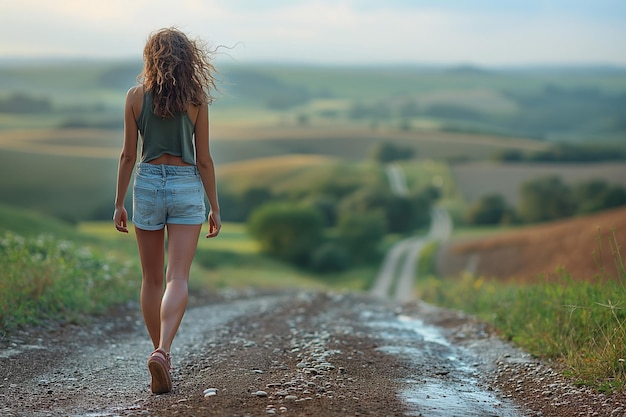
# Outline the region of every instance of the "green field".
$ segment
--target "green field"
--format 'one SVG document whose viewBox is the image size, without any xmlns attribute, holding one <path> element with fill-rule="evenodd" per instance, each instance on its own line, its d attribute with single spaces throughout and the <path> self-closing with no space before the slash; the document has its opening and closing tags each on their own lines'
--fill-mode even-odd
<svg viewBox="0 0 626 417">
<path fill-rule="evenodd" d="M 344 124 L 400 130 L 425 128 L 557 140 L 620 142 L 626 132 L 622 108 L 626 89 L 626 70 L 618 68 L 538 68 L 498 69 L 463 67 L 318 67 L 267 65 L 231 65 L 220 66 L 218 99 L 211 110 L 217 120 L 238 126 L 311 126 Z M 17 117 L 20 113 L 11 104 L 11 95 L 20 94 L 35 100 L 48 100 L 49 109 L 37 117 L 36 125 L 55 127 L 71 122 L 92 125 L 120 126 L 125 91 L 134 84 L 141 67 L 141 62 L 116 62 L 98 61 L 84 62 L 58 61 L 0 67 L 0 115 L 4 108 Z M 28 117 L 1 118 L 1 129 L 34 126 Z"/>
<path fill-rule="evenodd" d="M 36 211 L 71 222 L 97 218 L 111 218 L 113 211 L 113 203 L 115 195 L 116 160 L 109 158 L 88 158 L 77 156 L 46 155 L 42 153 L 36 153 L 8 150 L 3 150 L 0 154 L 1 173 L 0 180 L 0 203 Z"/>
<path fill-rule="evenodd" d="M 501 70 L 484 68 L 394 67 L 314 67 L 267 65 L 247 66 L 229 64 L 220 69 L 220 96 L 211 108 L 211 145 L 220 179 L 236 189 L 264 178 L 291 187 L 320 175 L 318 170 L 328 170 L 322 175 L 344 175 L 334 167 L 343 163 L 354 164 L 368 158 L 374 145 L 390 142 L 413 149 L 417 158 L 403 167 L 416 179 L 429 161 L 454 164 L 445 184 L 456 182 L 459 192 L 451 205 L 461 212 L 464 203 L 497 188 L 513 202 L 519 178 L 547 170 L 534 166 L 518 177 L 513 168 L 500 166 L 481 171 L 458 162 L 483 162 L 506 150 L 533 152 L 548 149 L 551 139 L 558 138 L 579 142 L 616 144 L 625 148 L 626 126 L 622 113 L 615 113 L 626 94 L 626 71 L 621 69 L 591 68 L 546 68 Z M 124 94 L 135 81 L 140 62 L 67 61 L 0 66 L 0 203 L 37 210 L 72 222 L 109 218 L 114 193 L 116 162 L 122 143 L 121 119 Z M 599 166 L 594 172 L 572 166 L 562 169 L 566 177 L 613 175 L 620 167 Z M 254 178 L 246 178 L 242 160 L 258 166 L 276 157 L 284 157 L 278 165 L 268 165 L 263 172 L 254 170 Z M 310 162 L 298 167 L 293 166 L 304 157 L 321 158 L 331 161 L 312 169 Z M 238 176 L 232 170 L 244 173 Z"/>
<path fill-rule="evenodd" d="M 216 137 L 212 144 L 220 184 L 231 190 L 239 190 L 271 184 L 274 191 L 281 192 L 305 187 L 317 180 L 359 176 L 367 183 L 366 172 L 380 170 L 372 165 L 364 171 L 355 170 L 369 154 L 373 146 L 386 140 L 416 149 L 417 159 L 401 164 L 413 188 L 420 188 L 438 177 L 444 180 L 449 207 L 457 212 L 463 211 L 466 205 L 489 193 L 500 193 L 512 204 L 516 204 L 520 185 L 530 178 L 552 174 L 562 176 L 568 183 L 595 178 L 626 186 L 626 164 L 618 162 L 583 164 L 501 164 L 485 162 L 494 151 L 506 148 L 527 150 L 545 146 L 538 142 L 483 136 L 430 131 L 403 133 L 389 133 L 388 139 L 373 132 L 355 128 L 311 130 L 275 127 L 257 129 L 258 138 L 244 137 L 255 133 L 252 129 L 222 129 L 224 138 Z M 40 130 L 6 131 L 0 139 L 0 173 L 0 203 L 36 210 L 68 221 L 103 220 L 111 217 L 115 188 L 116 167 L 121 143 L 121 131 L 90 129 Z M 446 164 L 446 160 L 454 160 L 461 156 L 475 162 Z M 375 178 L 384 180 L 384 175 L 379 171 Z M 324 136 L 335 133 L 337 138 Z"/>
</svg>

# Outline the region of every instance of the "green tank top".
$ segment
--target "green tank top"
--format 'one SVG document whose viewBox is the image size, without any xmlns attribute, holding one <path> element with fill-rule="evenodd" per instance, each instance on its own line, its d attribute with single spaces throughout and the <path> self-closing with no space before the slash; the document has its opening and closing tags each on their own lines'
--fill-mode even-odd
<svg viewBox="0 0 626 417">
<path fill-rule="evenodd" d="M 192 165 L 196 165 L 195 158 L 194 125 L 187 113 L 177 115 L 173 117 L 164 119 L 154 114 L 153 105 L 153 99 L 150 91 L 146 91 L 144 95 L 142 109 L 137 122 L 142 141 L 140 162 L 148 162 L 153 160 L 166 153 L 176 156 L 180 156 L 185 163 Z"/>
</svg>

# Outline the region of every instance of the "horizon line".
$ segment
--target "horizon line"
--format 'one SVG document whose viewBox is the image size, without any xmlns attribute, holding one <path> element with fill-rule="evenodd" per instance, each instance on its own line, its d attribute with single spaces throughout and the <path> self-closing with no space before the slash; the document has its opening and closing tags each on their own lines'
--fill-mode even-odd
<svg viewBox="0 0 626 417">
<path fill-rule="evenodd" d="M 328 61 L 320 62 L 296 60 L 291 61 L 283 60 L 247 60 L 243 61 L 230 59 L 230 62 L 221 62 L 221 64 L 237 66 L 250 66 L 254 65 L 267 66 L 336 67 L 389 68 L 393 67 L 418 68 L 435 68 L 476 70 L 503 69 L 557 69 L 561 68 L 574 69 L 603 69 L 626 70 L 626 63 L 600 61 L 584 62 L 573 62 L 569 61 L 557 62 L 546 62 L 534 61 L 503 64 L 487 63 L 479 63 L 463 61 L 453 62 L 420 62 L 406 61 L 366 62 L 362 61 L 354 62 L 334 62 Z M 74 56 L 31 55 L 27 56 L 0 56 L 0 65 L 75 62 L 91 63 L 106 62 L 112 63 L 117 62 L 122 63 L 141 62 L 142 58 L 126 57 L 114 57 L 82 56 L 78 55 Z M 221 61 L 219 58 L 213 61 Z"/>
</svg>

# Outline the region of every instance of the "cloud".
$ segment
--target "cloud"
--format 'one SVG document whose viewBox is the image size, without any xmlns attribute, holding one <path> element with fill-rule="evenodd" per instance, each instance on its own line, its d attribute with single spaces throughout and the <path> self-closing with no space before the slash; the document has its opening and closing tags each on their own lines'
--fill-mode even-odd
<svg viewBox="0 0 626 417">
<path fill-rule="evenodd" d="M 324 63 L 472 63 L 486 65 L 502 65 L 532 63 L 600 62 L 626 65 L 626 53 L 619 40 L 626 38 L 625 17 L 608 13 L 623 10 L 624 6 L 614 0 L 598 0 L 585 16 L 583 0 L 567 2 L 532 0 L 525 2 L 504 2 L 492 0 L 473 2 L 459 1 L 391 0 L 387 2 L 360 0 L 251 1 L 247 0 L 181 0 L 175 3 L 163 0 L 110 0 L 106 2 L 87 2 L 80 0 L 23 0 L 4 5 L 0 20 L 3 34 L 0 38 L 0 55 L 52 55 L 106 57 L 140 57 L 144 42 L 150 32 L 161 27 L 175 25 L 195 36 L 210 40 L 213 44 L 234 45 L 241 41 L 245 47 L 237 47 L 229 53 L 237 61 L 290 61 Z"/>
<path fill-rule="evenodd" d="M 459 12 L 437 8 L 405 8 L 401 10 L 390 8 L 354 8 L 351 2 L 336 2 L 332 4 L 318 1 L 302 3 L 277 9 L 257 10 L 254 15 L 245 15 L 238 17 L 243 24 L 235 35 L 248 46 L 241 54 L 243 59 L 258 60 L 296 60 L 351 63 L 356 62 L 450 63 L 467 62 L 496 65 L 517 64 L 532 62 L 583 62 L 594 61 L 626 63 L 626 55 L 618 40 L 626 36 L 626 26 L 611 26 L 601 22 L 569 16 L 558 16 L 542 13 L 526 14 L 485 11 Z"/>
</svg>

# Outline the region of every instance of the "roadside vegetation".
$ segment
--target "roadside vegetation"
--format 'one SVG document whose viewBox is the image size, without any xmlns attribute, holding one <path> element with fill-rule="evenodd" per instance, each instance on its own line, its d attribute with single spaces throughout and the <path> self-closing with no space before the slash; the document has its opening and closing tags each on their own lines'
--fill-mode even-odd
<svg viewBox="0 0 626 417">
<path fill-rule="evenodd" d="M 614 261 L 612 265 L 599 264 L 597 275 L 586 280 L 573 280 L 567 271 L 559 268 L 553 273 L 531 284 L 519 282 L 504 282 L 468 274 L 455 278 L 442 278 L 434 276 L 432 251 L 425 252 L 420 260 L 425 266 L 423 272 L 430 275 L 426 279 L 424 275 L 417 281 L 419 296 L 428 302 L 468 312 L 493 325 L 501 336 L 539 358 L 555 360 L 563 371 L 579 384 L 588 385 L 606 393 L 626 389 L 626 346 L 623 342 L 626 338 L 626 272 L 623 254 L 616 231 L 602 234 L 598 231 L 598 252 L 609 251 Z M 602 259 L 601 253 L 596 253 L 597 259 Z"/>
<path fill-rule="evenodd" d="M 26 237 L 5 231 L 0 235 L 0 263 L 3 269 L 0 285 L 0 333 L 25 326 L 46 323 L 77 323 L 91 315 L 101 314 L 112 306 L 121 304 L 131 299 L 137 291 L 138 287 L 136 263 L 117 254 L 114 255 L 99 248 L 85 246 L 79 243 L 44 234 L 33 237 Z"/>
<path fill-rule="evenodd" d="M 3 335 L 25 327 L 69 323 L 82 323 L 117 306 L 138 302 L 141 274 L 134 236 L 117 233 L 110 222 L 89 222 L 73 225 L 36 213 L 0 205 L 0 263 L 3 267 L 3 273 L 0 277 L 0 342 Z M 288 288 L 352 290 L 357 291 L 365 290 L 373 280 L 377 271 L 374 264 L 335 273 L 318 273 L 287 264 L 261 253 L 258 244 L 247 234 L 245 224 L 225 223 L 219 239 L 201 239 L 192 270 L 190 283 L 191 291 L 227 289 L 242 290 L 248 288 Z"/>
</svg>

